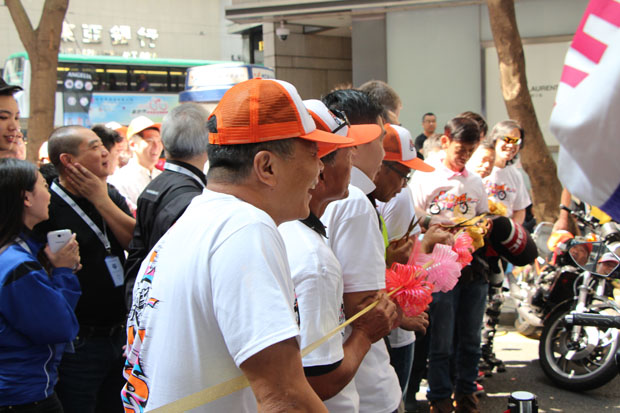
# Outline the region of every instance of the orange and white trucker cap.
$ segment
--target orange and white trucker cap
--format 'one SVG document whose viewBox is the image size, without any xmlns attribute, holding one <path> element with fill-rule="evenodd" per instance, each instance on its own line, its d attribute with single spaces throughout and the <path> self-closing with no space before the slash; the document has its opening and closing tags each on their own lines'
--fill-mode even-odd
<svg viewBox="0 0 620 413">
<path fill-rule="evenodd" d="M 318 143 L 318 154 L 320 158 L 346 145 L 353 143 L 353 139 L 347 137 L 349 126 L 348 121 L 345 117 L 344 119 L 338 116 L 328 109 L 326 105 L 319 100 L 313 99 L 308 100 L 304 100 L 303 103 L 315 122 L 317 129 L 333 133 L 341 136 L 343 140 L 342 144 L 322 143 Z"/>
<path fill-rule="evenodd" d="M 240 83 L 234 86 L 226 92 L 208 119 L 207 124 L 209 131 L 209 140 L 210 144 L 227 145 L 257 143 L 292 138 L 300 138 L 316 142 L 338 144 L 344 141 L 342 136 L 317 129 L 315 123 L 303 104 L 302 100 L 294 86 L 288 82 L 272 79 L 255 78 Z"/>
<path fill-rule="evenodd" d="M 435 169 L 417 157 L 414 142 L 409 131 L 405 128 L 397 125 L 385 124 L 384 127 L 386 131 L 383 142 L 383 147 L 385 151 L 384 160 L 398 162 L 410 168 L 424 172 L 433 172 Z"/>
<path fill-rule="evenodd" d="M 117 132 L 124 138 L 126 138 L 127 134 L 128 127 L 124 126 L 119 123 L 114 121 L 107 122 L 104 126 Z"/>
<path fill-rule="evenodd" d="M 304 104 L 315 121 L 317 128 L 348 137 L 348 143 L 343 143 L 334 148 L 327 150 L 327 152 L 320 154 L 321 157 L 326 155 L 332 151 L 341 148 L 361 145 L 372 141 L 380 136 L 383 132 L 380 126 L 376 124 L 351 125 L 343 112 L 331 110 L 320 100 L 312 99 L 304 101 Z M 319 152 L 326 149 L 319 146 Z"/>
<path fill-rule="evenodd" d="M 134 135 L 139 133 L 147 129 L 151 129 L 152 128 L 161 131 L 161 123 L 156 123 L 152 121 L 152 120 L 145 116 L 138 116 L 131 121 L 127 129 L 126 134 L 126 138 L 129 139 L 133 137 Z"/>
</svg>

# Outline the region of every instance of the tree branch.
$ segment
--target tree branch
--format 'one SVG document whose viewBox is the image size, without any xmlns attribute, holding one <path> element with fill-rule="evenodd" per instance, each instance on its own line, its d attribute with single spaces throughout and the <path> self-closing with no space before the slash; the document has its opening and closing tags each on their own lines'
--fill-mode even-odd
<svg viewBox="0 0 620 413">
<path fill-rule="evenodd" d="M 20 0 L 5 0 L 5 4 L 9 10 L 11 16 L 17 30 L 20 38 L 26 50 L 32 49 L 35 45 L 35 36 L 33 27 L 27 14 Z"/>
</svg>

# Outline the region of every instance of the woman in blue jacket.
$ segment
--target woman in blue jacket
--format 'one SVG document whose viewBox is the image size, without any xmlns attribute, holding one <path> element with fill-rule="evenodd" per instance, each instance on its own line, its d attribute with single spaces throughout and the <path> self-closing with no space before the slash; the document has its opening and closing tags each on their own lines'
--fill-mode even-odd
<svg viewBox="0 0 620 413">
<path fill-rule="evenodd" d="M 45 180 L 30 162 L 14 159 L 0 159 L 0 412 L 63 412 L 62 407 L 54 392 L 54 386 L 57 380 L 57 368 L 66 345 L 76 337 L 79 327 L 73 310 L 81 294 L 79 282 L 72 270 L 79 267 L 80 260 L 78 246 L 74 235 L 67 244 L 56 253 L 52 253 L 47 245 L 43 251 L 52 268 L 49 274 L 36 257 L 45 245 L 31 237 L 31 227 L 48 218 L 50 197 Z"/>
</svg>

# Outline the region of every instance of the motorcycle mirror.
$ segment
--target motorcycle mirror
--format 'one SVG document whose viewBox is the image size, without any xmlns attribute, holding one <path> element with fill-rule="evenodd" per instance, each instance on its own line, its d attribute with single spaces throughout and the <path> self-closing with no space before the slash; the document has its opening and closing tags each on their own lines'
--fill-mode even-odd
<svg viewBox="0 0 620 413">
<path fill-rule="evenodd" d="M 575 243 L 570 246 L 569 253 L 575 264 L 584 270 L 602 276 L 607 276 L 617 269 L 620 264 L 620 258 L 615 254 L 609 250 L 605 243 L 601 242 L 584 242 L 582 243 Z"/>
</svg>

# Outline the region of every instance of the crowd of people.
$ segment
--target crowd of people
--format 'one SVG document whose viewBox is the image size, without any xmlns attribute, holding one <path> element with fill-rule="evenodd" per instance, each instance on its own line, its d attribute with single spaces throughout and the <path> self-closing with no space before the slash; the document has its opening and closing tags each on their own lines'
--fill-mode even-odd
<svg viewBox="0 0 620 413">
<path fill-rule="evenodd" d="M 214 412 L 279 411 L 388 413 L 415 409 L 415 394 L 426 377 L 431 412 L 479 412 L 481 333 L 488 294 L 502 268 L 499 258 L 524 251 L 512 237 L 521 233 L 526 207 L 531 203 L 523 177 L 513 164 L 524 141 L 524 131 L 514 119 L 498 123 L 487 136 L 487 122 L 478 114 L 466 111 L 449 120 L 441 133 L 435 134 L 436 116 L 429 112 L 422 117 L 424 132 L 416 138 L 398 120 L 403 105 L 396 91 L 382 81 L 370 81 L 357 88 L 339 88 L 318 99 L 302 100 L 292 83 L 254 78 L 231 87 L 211 114 L 198 104 L 185 103 L 174 108 L 160 124 L 140 115 L 128 125 L 62 126 L 48 137 L 40 171 L 26 160 L 15 94 L 19 87 L 0 84 L 0 298 L 0 412 L 143 412 L 170 405 L 179 412 L 203 404 L 196 411 Z M 452 291 L 435 293 L 427 311 L 408 317 L 386 293 L 386 269 L 394 263 L 406 264 L 414 252 L 431 253 L 436 244 L 454 244 L 453 224 L 489 214 L 487 245 L 476 250 Z M 310 353 L 301 351 L 374 302 L 374 307 Z M 57 252 L 46 246 L 47 236 L 65 228 L 73 234 Z M 206 396 L 192 406 L 186 397 L 216 386 L 219 396 Z M 243 374 L 250 387 L 220 388 Z"/>
</svg>

